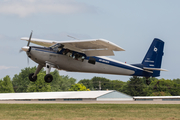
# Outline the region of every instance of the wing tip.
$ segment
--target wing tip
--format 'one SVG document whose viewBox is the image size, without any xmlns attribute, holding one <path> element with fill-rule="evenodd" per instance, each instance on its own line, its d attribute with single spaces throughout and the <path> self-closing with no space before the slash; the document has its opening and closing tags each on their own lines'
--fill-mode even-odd
<svg viewBox="0 0 180 120">
<path fill-rule="evenodd" d="M 124 51 L 126 50 L 112 42 L 109 41 L 105 39 L 100 38 L 98 39 L 97 40 L 105 42 L 112 45 L 116 47 L 114 51 Z"/>
<path fill-rule="evenodd" d="M 21 40 L 28 40 L 30 38 L 26 37 L 21 37 L 20 41 Z"/>
</svg>

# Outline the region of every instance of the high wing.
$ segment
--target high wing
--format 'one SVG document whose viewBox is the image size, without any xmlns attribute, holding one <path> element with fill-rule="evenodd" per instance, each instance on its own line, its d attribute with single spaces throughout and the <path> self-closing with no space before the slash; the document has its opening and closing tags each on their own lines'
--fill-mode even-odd
<svg viewBox="0 0 180 120">
<path fill-rule="evenodd" d="M 114 51 L 125 51 L 124 49 L 113 43 L 107 40 L 103 39 L 97 39 L 81 40 L 77 40 L 65 41 L 61 41 L 45 40 L 41 39 L 31 38 L 31 42 L 35 44 L 47 47 L 49 47 L 57 43 L 64 45 L 64 49 L 65 48 L 79 52 L 86 54 L 88 56 L 113 56 L 114 54 L 113 50 Z M 26 37 L 24 37 L 20 39 L 28 41 L 30 39 Z"/>
</svg>

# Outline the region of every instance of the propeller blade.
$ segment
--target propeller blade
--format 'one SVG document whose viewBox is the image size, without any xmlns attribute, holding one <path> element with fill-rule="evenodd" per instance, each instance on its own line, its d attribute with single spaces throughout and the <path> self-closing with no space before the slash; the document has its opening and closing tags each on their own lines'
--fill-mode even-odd
<svg viewBox="0 0 180 120">
<path fill-rule="evenodd" d="M 33 31 L 32 30 L 29 38 L 29 40 L 27 46 L 29 46 L 31 39 Z"/>
<path fill-rule="evenodd" d="M 27 62 L 29 66 L 29 58 L 27 56 Z"/>
</svg>

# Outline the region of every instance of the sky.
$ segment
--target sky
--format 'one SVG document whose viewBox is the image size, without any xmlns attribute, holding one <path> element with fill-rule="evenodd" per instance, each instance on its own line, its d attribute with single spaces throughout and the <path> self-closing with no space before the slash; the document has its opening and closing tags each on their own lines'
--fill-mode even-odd
<svg viewBox="0 0 180 120">
<path fill-rule="evenodd" d="M 173 1 L 167 0 L 114 0 L 55 0 L 0 0 L 0 56 L 0 79 L 8 75 L 12 78 L 15 74 L 19 74 L 24 67 L 30 67 L 37 66 L 37 64 L 31 60 L 27 64 L 27 56 L 25 52 L 19 53 L 19 51 L 22 47 L 27 45 L 27 41 L 20 40 L 21 37 L 29 37 L 31 30 L 33 30 L 33 38 L 45 39 L 59 41 L 74 40 L 66 35 L 72 36 L 78 39 L 95 39 L 102 38 L 110 41 L 125 49 L 126 51 L 115 52 L 115 56 L 110 56 L 110 58 L 123 62 L 129 63 L 130 64 L 141 63 L 148 49 L 154 38 L 159 38 L 165 42 L 164 53 L 162 64 L 162 68 L 167 69 L 169 72 L 161 72 L 161 76 L 157 78 L 172 79 L 180 78 L 179 70 L 180 50 L 180 13 L 179 15 L 180 7 L 180 0 L 174 0 Z M 78 81 L 82 79 L 90 79 L 95 76 L 104 77 L 113 80 L 118 80 L 125 81 L 129 80 L 129 76 L 114 75 L 70 72 L 63 71 L 59 71 L 60 75 L 67 75 L 74 78 Z"/>
</svg>

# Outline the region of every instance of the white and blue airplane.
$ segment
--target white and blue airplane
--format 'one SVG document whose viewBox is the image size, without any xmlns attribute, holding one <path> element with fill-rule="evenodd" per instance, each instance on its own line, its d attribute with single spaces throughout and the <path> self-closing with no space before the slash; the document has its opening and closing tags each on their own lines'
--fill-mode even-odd
<svg viewBox="0 0 180 120">
<path fill-rule="evenodd" d="M 138 64 L 128 64 L 105 57 L 103 56 L 112 56 L 114 55 L 113 51 L 125 51 L 124 49 L 113 43 L 104 39 L 97 39 L 81 40 L 61 41 L 45 40 L 41 39 L 31 38 L 32 33 L 31 31 L 30 37 L 24 37 L 20 39 L 28 41 L 27 46 L 22 47 L 22 50 L 26 52 L 28 57 L 38 64 L 38 66 L 35 72 L 29 75 L 29 79 L 33 82 L 37 80 L 37 75 L 44 66 L 46 69 L 46 75 L 44 78 L 45 82 L 49 83 L 53 80 L 53 76 L 50 73 L 51 68 L 73 72 L 99 73 L 106 74 L 126 75 L 129 76 L 139 76 L 146 77 L 147 84 L 149 84 L 148 77 L 156 77 L 160 76 L 160 71 L 166 71 L 165 69 L 161 69 L 161 65 L 163 53 L 164 43 L 163 41 L 157 38 L 154 39 L 149 49 L 142 62 Z M 29 46 L 30 42 L 40 45 L 45 47 L 33 46 Z"/>
</svg>

